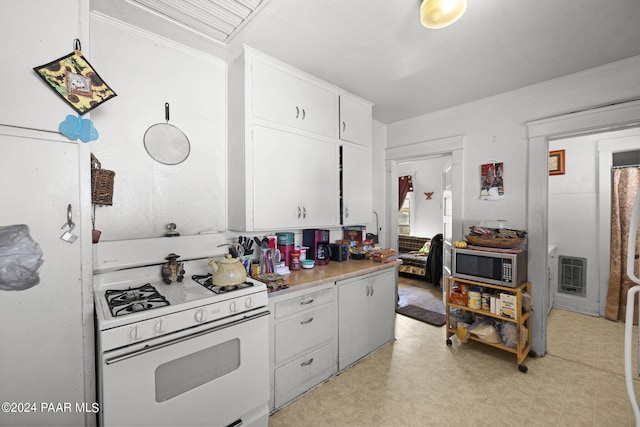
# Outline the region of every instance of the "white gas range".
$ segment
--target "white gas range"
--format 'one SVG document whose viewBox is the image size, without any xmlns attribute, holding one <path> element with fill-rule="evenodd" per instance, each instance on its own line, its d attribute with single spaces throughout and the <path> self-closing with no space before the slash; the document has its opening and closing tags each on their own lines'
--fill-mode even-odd
<svg viewBox="0 0 640 427">
<path fill-rule="evenodd" d="M 98 375 L 98 392 L 100 403 L 100 425 L 120 425 L 264 425 L 268 425 L 268 326 L 267 291 L 264 283 L 250 280 L 234 288 L 221 288 L 210 285 L 208 258 L 224 257 L 227 250 L 224 234 L 203 235 L 106 242 L 94 245 L 94 289 Z M 184 274 L 181 281 L 174 280 L 169 285 L 163 281 L 162 266 L 171 254 L 178 255 Z"/>
</svg>

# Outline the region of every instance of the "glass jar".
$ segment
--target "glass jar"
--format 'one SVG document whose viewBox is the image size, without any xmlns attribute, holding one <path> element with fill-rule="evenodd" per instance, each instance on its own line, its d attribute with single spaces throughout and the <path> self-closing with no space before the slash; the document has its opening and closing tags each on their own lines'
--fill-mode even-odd
<svg viewBox="0 0 640 427">
<path fill-rule="evenodd" d="M 299 250 L 294 250 L 290 252 L 290 264 L 289 266 L 290 270 L 300 270 L 301 266 L 301 262 L 300 257 L 301 254 Z"/>
</svg>

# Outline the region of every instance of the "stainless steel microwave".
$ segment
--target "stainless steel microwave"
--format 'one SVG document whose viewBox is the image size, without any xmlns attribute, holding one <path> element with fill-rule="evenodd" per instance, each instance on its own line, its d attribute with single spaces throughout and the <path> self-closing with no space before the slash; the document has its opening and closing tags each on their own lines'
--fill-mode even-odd
<svg viewBox="0 0 640 427">
<path fill-rule="evenodd" d="M 527 254 L 525 250 L 517 253 L 495 252 L 470 249 L 454 249 L 452 255 L 452 275 L 455 277 L 502 286 L 514 288 L 527 281 Z"/>
</svg>

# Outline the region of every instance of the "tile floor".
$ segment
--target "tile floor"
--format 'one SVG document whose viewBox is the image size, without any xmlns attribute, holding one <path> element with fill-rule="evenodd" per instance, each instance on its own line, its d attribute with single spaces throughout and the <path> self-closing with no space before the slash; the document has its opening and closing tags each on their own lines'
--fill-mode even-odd
<svg viewBox="0 0 640 427">
<path fill-rule="evenodd" d="M 521 373 L 517 368 L 515 355 L 474 342 L 460 345 L 454 336 L 452 347 L 445 346 L 445 327 L 437 327 L 400 315 L 396 318 L 396 340 L 272 415 L 269 422 L 269 427 L 358 426 L 503 426 L 635 426 L 634 416 L 626 394 L 623 359 L 624 324 L 566 311 L 553 309 L 548 320 L 548 354 L 543 357 L 529 357 L 525 362 L 529 372 Z M 636 382 L 636 395 L 640 400 L 640 378 Z"/>
</svg>

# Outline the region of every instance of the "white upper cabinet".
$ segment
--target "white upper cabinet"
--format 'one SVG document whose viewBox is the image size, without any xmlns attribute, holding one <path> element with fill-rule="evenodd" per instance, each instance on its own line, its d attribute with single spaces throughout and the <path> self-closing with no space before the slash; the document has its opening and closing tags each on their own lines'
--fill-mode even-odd
<svg viewBox="0 0 640 427">
<path fill-rule="evenodd" d="M 253 116 L 299 129 L 333 138 L 337 137 L 338 95 L 334 92 L 324 87 L 318 85 L 300 75 L 295 75 L 284 69 L 267 63 L 259 59 L 254 58 L 251 65 L 251 71 L 253 88 L 252 110 Z"/>
<path fill-rule="evenodd" d="M 258 230 L 282 229 L 291 228 L 330 227 L 338 224 L 338 176 L 335 165 L 338 161 L 338 149 L 335 144 L 324 140 L 260 126 L 255 126 L 252 133 L 253 137 L 252 148 L 254 160 L 253 175 L 253 229 Z"/>
<path fill-rule="evenodd" d="M 240 54 L 228 64 L 228 204 L 228 229 L 238 231 L 274 230 L 340 226 L 340 142 L 339 126 L 340 120 L 339 99 L 344 96 L 349 99 L 345 124 L 360 146 L 370 151 L 371 139 L 371 106 L 364 101 L 312 76 L 245 46 Z M 367 155 L 353 154 L 367 163 L 349 168 L 347 179 L 357 178 L 358 182 L 348 183 L 349 207 L 350 216 L 364 218 L 356 223 L 367 223 L 365 216 L 371 217 L 371 152 Z M 354 175 L 358 168 L 367 179 L 360 179 L 361 175 Z M 360 193 L 369 194 L 363 205 Z"/>
<path fill-rule="evenodd" d="M 372 208 L 372 187 L 371 183 L 372 171 L 372 153 L 370 148 L 359 146 L 358 145 L 345 143 L 342 148 L 342 224 L 346 226 L 367 224 L 371 222 Z"/>
<path fill-rule="evenodd" d="M 372 108 L 370 104 L 366 104 L 351 97 L 341 95 L 339 99 L 340 120 L 339 127 L 339 136 L 341 140 L 347 141 L 371 147 L 372 143 Z"/>
</svg>

